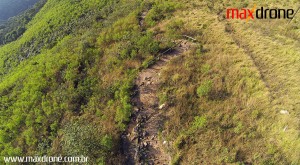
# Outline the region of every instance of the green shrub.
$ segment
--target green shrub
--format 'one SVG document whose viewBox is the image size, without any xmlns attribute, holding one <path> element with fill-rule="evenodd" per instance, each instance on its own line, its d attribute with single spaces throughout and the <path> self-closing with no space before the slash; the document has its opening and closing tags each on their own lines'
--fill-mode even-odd
<svg viewBox="0 0 300 165">
<path fill-rule="evenodd" d="M 204 64 L 201 68 L 201 72 L 204 74 L 206 74 L 210 71 L 211 67 L 209 64 Z"/>
<path fill-rule="evenodd" d="M 261 113 L 260 114 L 259 110 L 253 110 L 251 113 L 251 118 L 254 119 L 258 119 L 260 117 Z"/>
<path fill-rule="evenodd" d="M 234 132 L 237 134 L 240 133 L 243 128 L 243 126 L 242 122 L 238 122 L 238 125 L 234 128 Z"/>
<path fill-rule="evenodd" d="M 140 37 L 136 44 L 137 46 L 138 51 L 139 49 L 139 53 L 144 54 L 157 54 L 160 48 L 159 46 L 159 42 L 158 42 L 153 39 L 154 35 L 153 33 L 149 32 L 147 32 L 146 35 Z"/>
<path fill-rule="evenodd" d="M 186 135 L 184 134 L 180 134 L 176 139 L 174 142 L 174 147 L 177 149 L 182 149 L 184 145 L 186 142 L 185 143 L 186 137 Z"/>
<path fill-rule="evenodd" d="M 67 156 L 77 156 L 82 155 L 90 157 L 88 158 L 94 161 L 98 158 L 102 156 L 105 156 L 105 152 L 109 151 L 112 147 L 112 140 L 111 136 L 107 135 L 101 136 L 101 130 L 94 124 L 90 122 L 88 123 L 85 121 L 76 119 L 74 120 L 69 122 L 65 125 L 63 126 L 62 131 L 62 138 L 61 143 L 63 154 Z"/>
<path fill-rule="evenodd" d="M 205 125 L 206 127 L 207 121 L 206 117 L 202 116 L 197 116 L 193 118 L 195 119 L 194 120 L 192 124 L 192 128 L 195 129 L 203 128 Z"/>
<path fill-rule="evenodd" d="M 130 104 L 127 104 L 123 105 L 123 107 L 119 106 L 120 107 L 117 107 L 116 113 L 115 120 L 118 124 L 118 126 L 121 130 L 125 130 L 126 126 L 124 123 L 124 122 L 128 122 L 130 118 L 131 112 L 131 106 Z"/>
<path fill-rule="evenodd" d="M 211 80 L 207 80 L 203 82 L 197 89 L 197 93 L 198 97 L 200 97 L 207 96 L 211 90 L 212 88 L 212 82 Z"/>
<path fill-rule="evenodd" d="M 198 45 L 195 53 L 196 53 L 197 56 L 201 56 L 203 51 L 203 46 L 202 45 Z"/>
<path fill-rule="evenodd" d="M 115 120 L 118 124 L 118 126 L 121 130 L 125 130 L 126 126 L 124 122 L 128 122 L 130 119 L 132 108 L 132 106 L 130 102 L 130 91 L 132 88 L 132 79 L 130 78 L 127 79 L 129 80 L 125 80 L 119 87 L 119 91 L 118 89 L 115 93 L 115 103 L 119 102 L 119 104 L 117 107 L 116 113 Z"/>
<path fill-rule="evenodd" d="M 165 1 L 161 2 L 162 1 L 156 1 L 152 8 L 148 13 L 145 19 L 145 21 L 149 26 L 153 26 L 159 21 L 165 18 L 171 13 L 174 11 L 175 11 L 176 7 L 177 7 L 174 2 L 169 1 Z"/>
<path fill-rule="evenodd" d="M 159 100 L 159 103 L 162 104 L 166 102 L 167 102 L 168 98 L 168 96 L 166 92 L 162 93 L 161 92 L 158 96 Z"/>
<path fill-rule="evenodd" d="M 180 36 L 182 32 L 181 32 L 183 28 L 184 24 L 185 23 L 181 20 L 173 20 L 167 25 L 167 29 L 166 33 L 168 37 L 172 39 L 176 39 Z"/>
<path fill-rule="evenodd" d="M 155 60 L 153 56 L 148 56 L 146 60 L 145 59 L 143 63 L 142 64 L 143 69 L 144 68 L 148 68 L 150 66 L 155 63 Z"/>
<path fill-rule="evenodd" d="M 107 150 L 108 150 L 112 149 L 113 145 L 113 140 L 111 136 L 107 135 L 106 135 L 102 138 L 101 143 L 101 145 Z"/>
<path fill-rule="evenodd" d="M 179 165 L 181 160 L 181 156 L 182 157 L 180 152 L 177 152 L 179 153 L 175 153 L 177 154 L 172 158 L 171 165 Z"/>
</svg>

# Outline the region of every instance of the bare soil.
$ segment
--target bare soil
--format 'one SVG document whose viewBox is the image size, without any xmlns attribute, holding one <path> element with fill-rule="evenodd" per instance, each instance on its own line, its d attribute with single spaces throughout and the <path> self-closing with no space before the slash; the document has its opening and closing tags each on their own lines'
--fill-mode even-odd
<svg viewBox="0 0 300 165">
<path fill-rule="evenodd" d="M 187 41 L 183 40 L 172 50 L 161 56 L 159 60 L 155 64 L 148 68 L 140 72 L 136 80 L 135 85 L 135 94 L 132 99 L 132 103 L 134 107 L 134 111 L 131 120 L 125 133 L 123 136 L 123 151 L 127 158 L 126 164 L 166 164 L 164 165 L 170 164 L 171 159 L 170 155 L 165 151 L 167 146 L 168 142 L 163 140 L 163 138 L 159 138 L 159 133 L 162 129 L 165 117 L 164 112 L 167 107 L 167 103 L 165 104 L 159 105 L 159 101 L 157 95 L 160 82 L 160 73 L 162 69 L 166 66 L 169 61 L 177 56 L 182 55 L 184 51 L 188 50 L 190 45 Z"/>
</svg>

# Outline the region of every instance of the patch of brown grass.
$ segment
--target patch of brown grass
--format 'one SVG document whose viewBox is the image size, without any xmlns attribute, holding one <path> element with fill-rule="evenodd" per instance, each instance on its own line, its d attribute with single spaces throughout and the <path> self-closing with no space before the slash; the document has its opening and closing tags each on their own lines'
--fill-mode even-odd
<svg viewBox="0 0 300 165">
<path fill-rule="evenodd" d="M 294 38 L 279 36 L 285 38 L 284 43 L 280 44 L 272 39 L 276 31 L 272 31 L 272 35 L 266 37 L 260 30 L 249 24 L 230 22 L 233 31 L 226 31 L 226 22 L 219 21 L 214 12 L 208 12 L 210 9 L 204 7 L 199 10 L 189 6 L 185 10 L 177 13 L 178 18 L 184 18 L 184 26 L 189 27 L 195 32 L 194 37 L 201 41 L 202 49 L 200 54 L 196 45 L 184 55 L 173 60 L 163 72 L 161 78 L 162 82 L 161 92 L 168 95 L 166 100 L 172 104 L 166 113 L 168 117 L 165 127 L 169 139 L 174 142 L 174 154 L 175 164 L 179 162 L 183 164 L 211 164 L 234 163 L 275 164 L 299 163 L 299 155 L 295 151 L 299 150 L 297 110 L 299 106 L 296 101 L 300 98 L 299 85 L 296 80 L 299 79 L 298 68 L 295 64 L 299 58 L 298 48 L 288 43 Z M 212 81 L 213 85 L 208 97 L 198 97 L 196 91 L 197 87 L 206 80 Z M 193 132 L 189 131 L 195 116 L 206 116 L 208 125 Z M 292 113 L 288 116 L 282 116 L 277 111 L 282 109 L 288 109 Z M 205 6 L 205 2 L 199 2 L 197 6 Z M 288 124 L 288 132 L 281 131 Z M 261 25 L 266 27 L 269 25 Z"/>
</svg>

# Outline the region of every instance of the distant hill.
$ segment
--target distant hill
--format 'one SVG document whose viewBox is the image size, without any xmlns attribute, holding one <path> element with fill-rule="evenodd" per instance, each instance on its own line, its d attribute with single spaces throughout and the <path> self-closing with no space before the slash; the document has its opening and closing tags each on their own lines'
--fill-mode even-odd
<svg viewBox="0 0 300 165">
<path fill-rule="evenodd" d="M 0 18 L 0 45 L 5 44 L 11 42 L 15 40 L 25 32 L 27 23 L 28 23 L 43 6 L 46 2 L 48 0 L 40 0 L 31 7 L 22 12 L 22 13 L 7 20 L 1 20 Z"/>
<path fill-rule="evenodd" d="M 0 25 L 6 22 L 5 20 L 1 20 L 0 18 Z"/>
<path fill-rule="evenodd" d="M 0 22 L 2 22 L 2 20 L 7 20 L 9 18 L 19 14 L 20 13 L 24 11 L 34 4 L 40 0 L 1 0 L 0 3 Z"/>
</svg>

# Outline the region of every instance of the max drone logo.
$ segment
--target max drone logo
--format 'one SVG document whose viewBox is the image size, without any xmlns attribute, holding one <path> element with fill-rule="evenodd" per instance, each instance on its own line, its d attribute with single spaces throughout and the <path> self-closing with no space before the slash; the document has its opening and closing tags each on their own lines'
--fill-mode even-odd
<svg viewBox="0 0 300 165">
<path fill-rule="evenodd" d="M 239 10 L 238 8 L 229 8 L 225 11 L 227 11 L 226 16 L 227 19 L 239 19 L 249 21 L 249 20 L 260 19 L 290 19 L 290 21 L 295 17 L 298 12 L 300 8 L 296 11 L 293 9 L 285 9 L 275 8 L 273 9 L 261 7 L 262 8 L 257 9 L 256 5 L 253 5 L 255 6 L 251 9 L 243 8 Z"/>
</svg>

